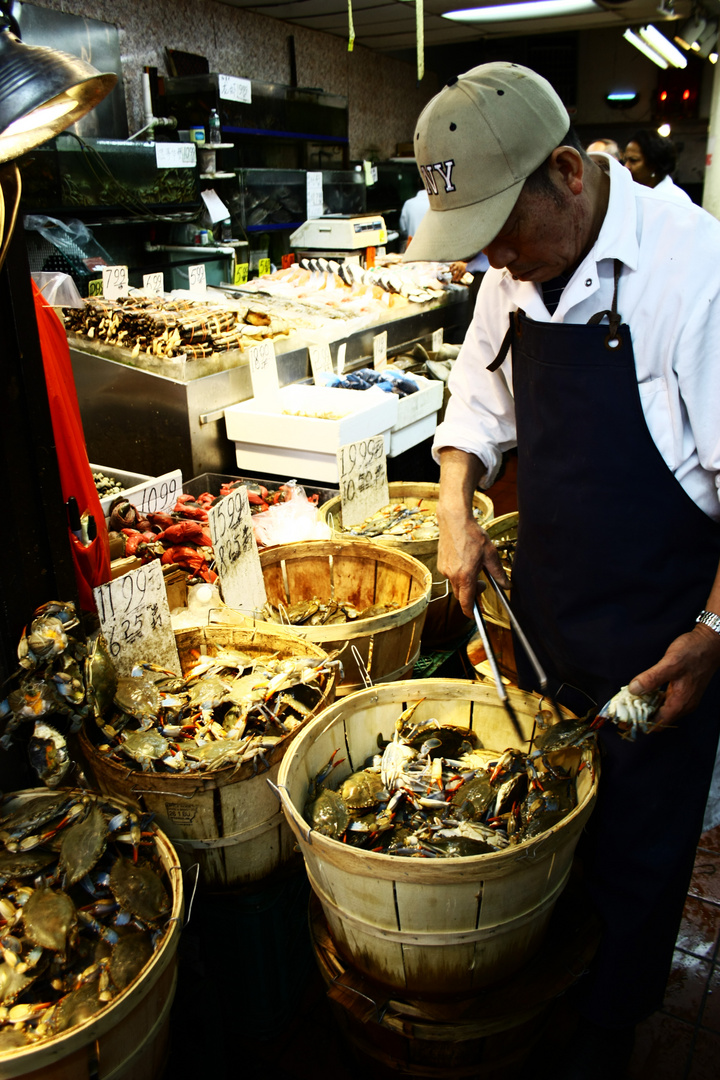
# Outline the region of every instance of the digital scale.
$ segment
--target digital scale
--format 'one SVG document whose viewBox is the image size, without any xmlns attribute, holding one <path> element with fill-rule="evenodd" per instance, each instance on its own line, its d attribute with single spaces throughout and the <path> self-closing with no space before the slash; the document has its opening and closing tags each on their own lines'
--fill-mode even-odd
<svg viewBox="0 0 720 1080">
<path fill-rule="evenodd" d="M 372 214 L 359 216 L 336 214 L 307 220 L 290 235 L 290 247 L 311 251 L 326 253 L 342 253 L 361 250 L 370 247 L 380 247 L 388 242 L 388 233 L 383 216 Z"/>
</svg>

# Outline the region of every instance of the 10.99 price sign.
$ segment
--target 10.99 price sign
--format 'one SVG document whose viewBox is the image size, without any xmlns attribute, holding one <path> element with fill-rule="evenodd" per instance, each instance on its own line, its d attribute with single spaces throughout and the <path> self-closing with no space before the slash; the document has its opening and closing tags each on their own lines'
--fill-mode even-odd
<svg viewBox="0 0 720 1080">
<path fill-rule="evenodd" d="M 267 600 L 259 556 L 254 536 L 246 486 L 240 486 L 208 509 L 208 522 L 213 544 L 216 568 L 220 579 L 224 602 L 231 608 L 252 612 L 261 608 Z"/>
<path fill-rule="evenodd" d="M 386 456 L 383 435 L 376 436 L 348 444 L 338 449 L 337 456 L 343 523 L 346 527 L 357 524 L 389 503 Z"/>
</svg>

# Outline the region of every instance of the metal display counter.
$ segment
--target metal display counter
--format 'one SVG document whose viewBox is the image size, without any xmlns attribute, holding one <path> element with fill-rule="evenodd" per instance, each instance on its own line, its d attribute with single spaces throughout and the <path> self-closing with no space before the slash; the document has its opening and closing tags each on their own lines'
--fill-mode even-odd
<svg viewBox="0 0 720 1080">
<path fill-rule="evenodd" d="M 89 459 L 130 471 L 157 475 L 179 468 L 187 479 L 202 473 L 236 473 L 235 446 L 226 436 L 224 408 L 253 396 L 248 361 L 238 352 L 237 364 L 197 378 L 181 378 L 141 369 L 131 363 L 89 351 L 90 341 L 72 335 L 70 342 L 70 353 Z M 470 291 L 458 288 L 408 314 L 366 327 L 347 337 L 346 370 L 372 363 L 374 336 L 386 330 L 388 356 L 426 338 L 442 326 L 446 331 L 469 321 Z M 280 386 L 310 378 L 307 344 L 291 339 L 275 343 Z M 338 343 L 331 344 L 334 362 Z"/>
</svg>

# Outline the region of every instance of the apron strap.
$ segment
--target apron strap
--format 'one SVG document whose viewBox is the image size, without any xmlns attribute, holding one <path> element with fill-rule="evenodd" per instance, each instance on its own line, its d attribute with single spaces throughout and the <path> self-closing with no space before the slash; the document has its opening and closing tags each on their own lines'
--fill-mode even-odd
<svg viewBox="0 0 720 1080">
<path fill-rule="evenodd" d="M 495 359 L 487 366 L 487 370 L 494 373 L 502 364 L 506 358 L 510 348 L 512 340 L 513 328 L 519 334 L 521 333 L 519 316 L 526 314 L 520 308 L 510 314 L 510 320 L 508 328 Z"/>
<path fill-rule="evenodd" d="M 614 288 L 611 309 L 598 312 L 589 319 L 587 325 L 599 325 L 604 317 L 608 317 L 609 333 L 606 337 L 605 344 L 607 348 L 616 348 L 622 344 L 622 339 L 618 332 L 622 319 L 617 307 L 619 280 L 622 268 L 621 260 L 615 259 L 613 272 Z M 512 342 L 513 328 L 517 334 L 521 334 L 520 316 L 524 316 L 522 309 L 518 309 L 511 313 L 509 326 L 496 357 L 487 367 L 487 371 L 494 372 L 499 369 L 507 357 Z"/>
<path fill-rule="evenodd" d="M 606 347 L 614 348 L 621 344 L 622 340 L 618 332 L 622 319 L 617 309 L 618 288 L 622 265 L 621 260 L 615 259 L 613 275 L 614 279 L 614 287 L 611 310 L 605 310 L 597 313 L 589 319 L 587 325 L 598 326 L 607 315 L 610 331 L 605 340 Z"/>
</svg>

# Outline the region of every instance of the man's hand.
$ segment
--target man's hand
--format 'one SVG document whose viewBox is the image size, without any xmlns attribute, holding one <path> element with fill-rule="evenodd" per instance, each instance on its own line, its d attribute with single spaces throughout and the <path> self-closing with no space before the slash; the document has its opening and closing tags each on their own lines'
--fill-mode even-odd
<svg viewBox="0 0 720 1080">
<path fill-rule="evenodd" d="M 441 518 L 439 514 L 440 534 L 438 549 L 438 568 L 440 573 L 448 577 L 454 594 L 458 600 L 466 616 L 473 618 L 473 608 L 477 595 L 484 589 L 484 584 L 477 582 L 483 567 L 506 589 L 510 584 L 505 574 L 496 547 L 474 518 L 461 515 Z"/>
<path fill-rule="evenodd" d="M 696 625 L 691 632 L 683 634 L 671 643 L 662 659 L 652 667 L 641 673 L 630 682 L 628 689 L 633 694 L 649 693 L 669 683 L 665 700 L 656 716 L 655 729 L 665 727 L 691 712 L 697 707 L 710 680 L 720 665 L 720 636 L 703 625 Z"/>
</svg>

